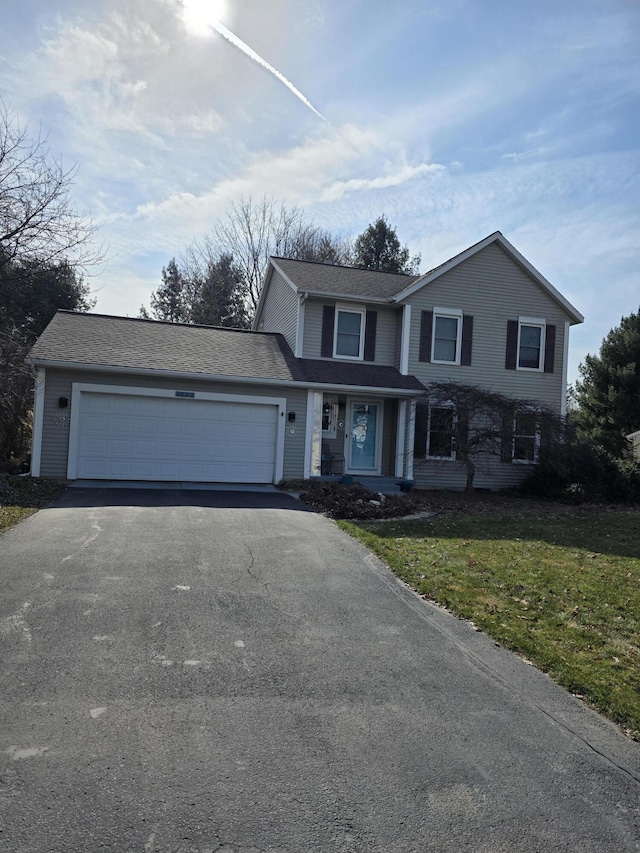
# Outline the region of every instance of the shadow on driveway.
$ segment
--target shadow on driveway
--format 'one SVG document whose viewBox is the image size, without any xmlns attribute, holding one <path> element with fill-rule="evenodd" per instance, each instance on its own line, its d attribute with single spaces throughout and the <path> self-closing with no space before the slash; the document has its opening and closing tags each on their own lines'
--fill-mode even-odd
<svg viewBox="0 0 640 853">
<path fill-rule="evenodd" d="M 70 488 L 51 506 L 62 508 L 77 508 L 119 506 L 156 507 L 189 506 L 242 509 L 275 509 L 302 512 L 313 512 L 307 506 L 287 493 L 275 491 L 258 492 L 223 490 L 173 489 L 169 488 L 163 489 L 128 488 Z"/>
</svg>

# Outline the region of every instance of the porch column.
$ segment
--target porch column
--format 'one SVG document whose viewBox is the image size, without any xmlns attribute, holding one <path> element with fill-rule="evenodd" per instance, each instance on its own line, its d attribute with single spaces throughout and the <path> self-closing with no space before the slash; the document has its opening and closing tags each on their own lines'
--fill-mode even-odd
<svg viewBox="0 0 640 853">
<path fill-rule="evenodd" d="M 323 393 L 310 390 L 308 392 L 306 426 L 305 445 L 304 478 L 321 475 L 322 427 L 322 409 Z"/>
<path fill-rule="evenodd" d="M 31 475 L 34 477 L 40 477 L 42 439 L 44 410 L 45 380 L 45 368 L 38 368 L 35 376 L 32 436 L 31 467 Z"/>
<path fill-rule="evenodd" d="M 406 421 L 407 411 L 407 401 L 403 400 L 398 403 L 396 446 L 395 476 L 402 479 L 405 475 L 405 444 L 407 425 Z"/>
<path fill-rule="evenodd" d="M 406 479 L 413 480 L 414 476 L 414 444 L 415 428 L 416 406 L 416 400 L 411 400 L 409 407 L 407 438 L 408 445 L 406 453 Z"/>
</svg>

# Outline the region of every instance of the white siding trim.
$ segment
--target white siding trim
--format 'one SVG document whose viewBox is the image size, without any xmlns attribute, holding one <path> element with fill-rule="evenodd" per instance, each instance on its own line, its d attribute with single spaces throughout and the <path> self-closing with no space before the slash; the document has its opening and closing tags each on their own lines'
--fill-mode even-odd
<svg viewBox="0 0 640 853">
<path fill-rule="evenodd" d="M 301 294 L 298 303 L 298 315 L 296 337 L 295 358 L 302 358 L 303 354 L 305 307 L 306 298 L 305 294 Z"/>
<path fill-rule="evenodd" d="M 67 478 L 71 480 L 76 479 L 80 421 L 80 398 L 82 393 L 123 394 L 121 395 L 175 398 L 176 389 L 159 389 L 144 387 L 101 385 L 73 382 L 72 386 Z M 283 398 L 203 392 L 197 391 L 194 395 L 194 399 L 205 401 L 232 402 L 276 406 L 278 410 L 277 424 L 276 455 L 274 469 L 274 483 L 278 482 L 283 478 L 284 462 L 285 418 L 287 399 Z"/>
<path fill-rule="evenodd" d="M 405 446 L 407 406 L 407 402 L 403 400 L 398 403 L 397 427 L 396 442 L 396 453 L 395 476 L 401 478 L 404 476 L 405 454 Z"/>
<path fill-rule="evenodd" d="M 45 368 L 38 368 L 35 378 L 34 389 L 34 403 L 32 437 L 31 468 L 31 474 L 34 478 L 40 476 L 42 440 L 44 413 L 46 373 Z"/>
<path fill-rule="evenodd" d="M 400 373 L 407 376 L 409 372 L 409 353 L 411 326 L 411 304 L 404 304 L 403 309 L 401 337 L 401 346 Z"/>
<path fill-rule="evenodd" d="M 409 411 L 408 432 L 407 438 L 408 442 L 406 467 L 406 479 L 413 480 L 414 476 L 414 447 L 415 429 L 416 407 L 416 401 L 411 399 Z"/>
<path fill-rule="evenodd" d="M 563 358 L 562 371 L 562 383 L 560 409 L 561 417 L 565 417 L 567 409 L 568 368 L 569 335 L 570 333 L 570 323 L 565 320 L 564 327 Z"/>
<path fill-rule="evenodd" d="M 499 231 L 490 235 L 483 240 L 467 249 L 433 270 L 426 273 L 411 285 L 392 297 L 391 301 L 402 301 L 430 282 L 438 278 L 495 242 L 500 246 L 544 289 L 554 298 L 576 323 L 582 323 L 584 319 L 583 315 L 570 303 L 562 295 L 551 283 L 529 263 Z"/>
<path fill-rule="evenodd" d="M 154 368 L 136 368 L 94 364 L 75 363 L 61 360 L 37 359 L 25 359 L 26 363 L 45 367 L 102 373 L 160 377 L 167 380 L 194 380 L 238 384 L 262 385 L 275 388 L 285 388 L 289 387 L 299 390 L 308 389 L 311 383 L 292 380 L 262 379 L 249 376 L 235 376 L 199 373 L 185 373 Z M 356 386 L 326 383 L 313 383 L 313 389 L 327 390 L 337 393 L 350 391 L 360 394 L 371 393 L 395 396 L 420 395 L 423 391 L 395 387 L 388 388 L 373 386 Z"/>
<path fill-rule="evenodd" d="M 321 472 L 322 413 L 323 394 L 318 392 L 309 390 L 307 400 L 306 430 L 305 439 L 304 474 L 305 479 L 314 476 L 318 476 Z"/>
</svg>

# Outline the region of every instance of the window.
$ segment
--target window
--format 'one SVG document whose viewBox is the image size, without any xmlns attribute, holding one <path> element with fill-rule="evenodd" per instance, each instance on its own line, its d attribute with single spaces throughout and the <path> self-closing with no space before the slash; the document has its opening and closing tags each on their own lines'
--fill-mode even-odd
<svg viewBox="0 0 640 853">
<path fill-rule="evenodd" d="M 517 365 L 518 369 L 539 371 L 543 369 L 544 351 L 545 324 L 544 320 L 532 320 L 528 318 L 521 318 L 519 322 L 518 347 L 518 358 Z"/>
<path fill-rule="evenodd" d="M 365 311 L 360 309 L 345 309 L 337 306 L 334 339 L 334 356 L 362 361 L 364 353 L 364 340 L 363 327 L 365 315 Z"/>
<path fill-rule="evenodd" d="M 454 437 L 455 413 L 452 406 L 434 406 L 430 408 L 428 421 L 426 454 L 427 458 L 446 459 L 455 460 Z"/>
<path fill-rule="evenodd" d="M 516 413 L 513 423 L 512 454 L 512 461 L 516 463 L 532 464 L 538 462 L 540 440 L 540 436 L 535 414 L 531 412 Z"/>
<path fill-rule="evenodd" d="M 337 435 L 338 409 L 338 403 L 337 399 L 329 398 L 324 398 L 322 408 L 322 437 L 328 439 L 335 439 Z"/>
<path fill-rule="evenodd" d="M 433 328 L 431 361 L 436 363 L 460 364 L 460 350 L 462 326 L 462 312 L 456 309 L 441 309 L 435 308 L 433 312 Z"/>
</svg>

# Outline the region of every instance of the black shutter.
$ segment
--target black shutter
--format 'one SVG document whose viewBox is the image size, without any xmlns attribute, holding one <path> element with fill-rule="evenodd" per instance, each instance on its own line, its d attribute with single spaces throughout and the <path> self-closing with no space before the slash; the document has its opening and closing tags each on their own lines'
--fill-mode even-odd
<svg viewBox="0 0 640 853">
<path fill-rule="evenodd" d="M 501 457 L 501 461 L 507 463 L 512 462 L 513 446 L 513 433 L 515 410 L 510 410 L 502 415 Z"/>
<path fill-rule="evenodd" d="M 321 357 L 333 357 L 334 326 L 335 320 L 335 306 L 324 305 L 323 310 L 322 331 L 321 340 Z"/>
<path fill-rule="evenodd" d="M 423 460 L 426 456 L 426 444 L 429 406 L 427 402 L 422 402 L 418 401 L 416 405 L 414 440 L 414 458 Z"/>
<path fill-rule="evenodd" d="M 376 334 L 377 326 L 377 311 L 371 311 L 367 310 L 366 313 L 364 351 L 364 361 L 375 361 Z"/>
<path fill-rule="evenodd" d="M 462 323 L 462 332 L 461 355 L 460 364 L 466 366 L 470 366 L 472 362 L 471 358 L 472 354 L 473 324 L 473 316 L 468 315 L 464 315 Z"/>
<path fill-rule="evenodd" d="M 420 340 L 419 355 L 419 361 L 424 362 L 431 362 L 431 347 L 432 337 L 433 315 L 433 311 L 422 311 L 421 314 Z"/>
<path fill-rule="evenodd" d="M 556 334 L 556 325 L 546 325 L 545 342 L 544 369 L 544 373 L 553 373 L 554 371 L 555 350 Z"/>
<path fill-rule="evenodd" d="M 505 363 L 505 368 L 508 369 L 515 370 L 517 363 L 518 331 L 518 322 L 514 320 L 507 320 L 507 327 L 506 348 Z"/>
<path fill-rule="evenodd" d="M 466 449 L 469 438 L 469 418 L 467 412 L 461 409 L 457 414 L 457 424 L 455 430 L 458 439 L 456 444 Z M 458 447 L 454 447 L 454 451 L 458 449 Z"/>
</svg>

